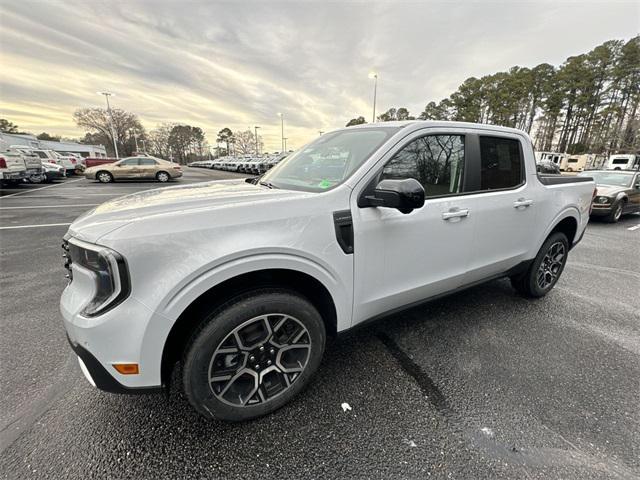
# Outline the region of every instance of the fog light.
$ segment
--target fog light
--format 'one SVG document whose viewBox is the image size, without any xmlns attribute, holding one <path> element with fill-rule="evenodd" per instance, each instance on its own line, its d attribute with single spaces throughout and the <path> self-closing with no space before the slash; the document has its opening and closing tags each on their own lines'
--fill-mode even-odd
<svg viewBox="0 0 640 480">
<path fill-rule="evenodd" d="M 126 375 L 134 375 L 139 374 L 139 367 L 137 363 L 119 363 L 117 364 L 113 364 L 114 368 L 121 374 Z"/>
</svg>

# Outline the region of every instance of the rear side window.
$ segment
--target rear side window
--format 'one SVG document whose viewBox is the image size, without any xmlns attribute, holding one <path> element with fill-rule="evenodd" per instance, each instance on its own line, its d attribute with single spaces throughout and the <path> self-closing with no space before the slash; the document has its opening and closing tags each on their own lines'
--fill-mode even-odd
<svg viewBox="0 0 640 480">
<path fill-rule="evenodd" d="M 612 164 L 626 164 L 630 161 L 626 158 L 617 158 L 612 161 Z"/>
<path fill-rule="evenodd" d="M 523 162 L 521 154 L 520 143 L 518 140 L 506 138 L 480 136 L 480 142 L 481 164 L 481 179 L 480 190 L 492 190 L 510 188 L 520 185 L 523 180 Z"/>
<path fill-rule="evenodd" d="M 156 161 L 150 158 L 140 158 L 139 161 L 139 165 L 156 165 L 157 163 Z"/>
<path fill-rule="evenodd" d="M 464 136 L 456 135 L 429 135 L 414 140 L 398 151 L 385 166 L 382 173 L 381 179 L 401 179 L 414 178 L 423 185 L 427 197 L 455 194 L 461 192 L 465 157 L 465 149 Z"/>
</svg>

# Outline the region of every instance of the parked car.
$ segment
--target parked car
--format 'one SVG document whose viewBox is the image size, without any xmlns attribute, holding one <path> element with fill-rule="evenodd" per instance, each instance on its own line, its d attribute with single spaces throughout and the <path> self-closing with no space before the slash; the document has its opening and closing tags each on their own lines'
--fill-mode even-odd
<svg viewBox="0 0 640 480">
<path fill-rule="evenodd" d="M 24 159 L 20 153 L 14 150 L 7 150 L 0 153 L 0 183 L 5 184 L 16 185 L 23 182 L 24 179 L 27 178 L 27 170 Z"/>
<path fill-rule="evenodd" d="M 537 163 L 537 172 L 545 174 L 561 174 L 561 172 L 558 164 L 550 160 L 542 160 Z"/>
<path fill-rule="evenodd" d="M 40 157 L 28 149 L 15 149 L 10 146 L 9 151 L 21 156 L 27 170 L 25 180 L 31 183 L 41 183 L 46 179 L 44 173 Z"/>
<path fill-rule="evenodd" d="M 52 150 L 42 149 L 34 149 L 21 145 L 14 145 L 9 148 L 24 151 L 29 151 L 39 156 L 41 160 L 60 165 L 64 167 L 67 175 L 73 175 L 75 172 L 77 162 L 75 158 L 61 155 Z"/>
<path fill-rule="evenodd" d="M 45 181 L 49 183 L 56 179 L 64 178 L 66 175 L 65 170 L 63 166 L 52 163 L 46 162 L 42 162 L 43 172 L 45 177 Z"/>
<path fill-rule="evenodd" d="M 154 179 L 160 182 L 168 182 L 169 180 L 181 177 L 182 173 L 180 165 L 159 158 L 135 156 L 122 159 L 114 163 L 104 164 L 85 169 L 85 177 L 88 179 L 97 180 L 102 183 L 107 183 L 123 179 Z"/>
<path fill-rule="evenodd" d="M 591 177 L 596 182 L 597 190 L 597 194 L 593 201 L 591 216 L 596 217 L 604 217 L 605 220 L 612 223 L 618 222 L 622 215 L 632 213 L 640 212 L 640 173 L 636 171 L 601 170 L 597 171 L 586 171 L 578 174 L 578 176 Z"/>
<path fill-rule="evenodd" d="M 542 297 L 552 289 L 562 274 L 570 250 L 580 241 L 587 225 L 595 183 L 588 177 L 538 175 L 531 141 L 526 133 L 511 128 L 463 123 L 412 121 L 357 126 L 326 133 L 292 155 L 259 179 L 211 182 L 141 192 L 107 202 L 73 222 L 64 238 L 66 264 L 71 280 L 61 296 L 61 310 L 70 342 L 87 379 L 101 389 L 117 392 L 152 392 L 167 384 L 174 363 L 182 358 L 182 386 L 191 405 L 204 416 L 227 420 L 247 420 L 281 407 L 305 387 L 322 359 L 326 336 L 436 297 L 495 278 L 509 277 L 516 290 L 529 297 Z M 341 169 L 336 168 L 336 158 L 344 159 Z"/>
</svg>

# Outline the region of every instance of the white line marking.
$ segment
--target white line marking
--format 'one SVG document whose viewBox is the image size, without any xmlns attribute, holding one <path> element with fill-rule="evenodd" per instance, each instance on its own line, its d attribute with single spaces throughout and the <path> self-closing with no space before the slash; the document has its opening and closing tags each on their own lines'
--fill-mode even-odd
<svg viewBox="0 0 640 480">
<path fill-rule="evenodd" d="M 639 229 L 640 228 L 640 224 L 636 225 L 632 227 L 627 228 L 629 229 L 627 230 L 632 231 Z"/>
<path fill-rule="evenodd" d="M 48 224 L 30 225 L 14 226 L 4 227 L 0 227 L 0 230 L 16 229 L 27 228 L 48 227 L 61 226 L 67 226 L 72 224 L 70 223 L 57 223 L 53 224 Z"/>
<path fill-rule="evenodd" d="M 50 188 L 54 187 L 84 180 L 84 178 L 81 179 L 71 180 L 56 184 L 38 188 L 34 189 L 26 190 L 11 194 L 5 196 L 2 198 L 7 198 L 32 192 Z"/>
<path fill-rule="evenodd" d="M 96 206 L 100 204 L 81 204 L 79 205 L 61 205 L 33 206 L 28 206 L 6 207 L 0 207 L 0 210 L 19 209 L 33 209 L 52 208 L 75 207 L 76 207 Z"/>
</svg>

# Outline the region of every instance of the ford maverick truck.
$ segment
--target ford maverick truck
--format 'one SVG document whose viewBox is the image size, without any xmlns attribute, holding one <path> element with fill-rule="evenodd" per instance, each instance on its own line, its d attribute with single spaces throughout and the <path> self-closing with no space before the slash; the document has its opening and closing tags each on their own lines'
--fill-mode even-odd
<svg viewBox="0 0 640 480">
<path fill-rule="evenodd" d="M 591 178 L 538 175 L 531 140 L 521 130 L 465 123 L 409 121 L 356 126 L 325 133 L 258 178 L 219 181 L 154 189 L 111 200 L 84 214 L 71 225 L 62 244 L 69 282 L 61 297 L 61 310 L 69 341 L 89 382 L 106 391 L 137 393 L 165 388 L 175 364 L 182 362 L 182 388 L 193 407 L 204 416 L 236 421 L 257 417 L 281 407 L 304 388 L 321 362 L 326 338 L 374 318 L 393 323 L 393 312 L 494 278 L 508 277 L 516 291 L 529 298 L 547 295 L 561 276 L 571 249 L 580 241 L 587 225 L 595 186 Z"/>
</svg>

